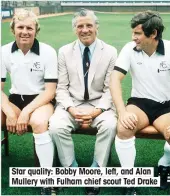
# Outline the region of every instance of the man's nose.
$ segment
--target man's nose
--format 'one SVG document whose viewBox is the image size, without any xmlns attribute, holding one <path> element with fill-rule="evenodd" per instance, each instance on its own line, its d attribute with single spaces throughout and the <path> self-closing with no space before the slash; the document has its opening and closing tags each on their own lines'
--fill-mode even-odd
<svg viewBox="0 0 170 196">
<path fill-rule="evenodd" d="M 135 41 L 136 39 L 136 37 L 134 33 L 132 35 L 132 40 Z"/>
<path fill-rule="evenodd" d="M 87 26 L 83 26 L 83 30 L 82 28 L 83 32 L 88 32 L 88 30 Z"/>
<path fill-rule="evenodd" d="M 24 27 L 22 31 L 22 33 L 27 34 L 28 31 L 26 27 Z"/>
</svg>

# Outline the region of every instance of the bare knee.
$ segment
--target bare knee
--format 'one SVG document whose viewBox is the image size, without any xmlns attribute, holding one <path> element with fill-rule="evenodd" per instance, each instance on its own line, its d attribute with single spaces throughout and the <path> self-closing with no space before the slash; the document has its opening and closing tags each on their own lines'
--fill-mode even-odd
<svg viewBox="0 0 170 196">
<path fill-rule="evenodd" d="M 48 120 L 35 119 L 31 119 L 30 121 L 30 125 L 32 128 L 34 133 L 42 133 L 46 131 L 47 131 L 48 127 Z"/>
<path fill-rule="evenodd" d="M 170 127 L 169 125 L 167 128 L 166 127 L 163 133 L 164 133 L 164 136 L 168 143 L 170 144 Z"/>
<path fill-rule="evenodd" d="M 117 129 L 117 136 L 121 139 L 128 139 L 134 136 L 135 135 L 135 131 L 133 130 L 127 129 L 124 127 L 119 123 L 118 122 Z"/>
</svg>

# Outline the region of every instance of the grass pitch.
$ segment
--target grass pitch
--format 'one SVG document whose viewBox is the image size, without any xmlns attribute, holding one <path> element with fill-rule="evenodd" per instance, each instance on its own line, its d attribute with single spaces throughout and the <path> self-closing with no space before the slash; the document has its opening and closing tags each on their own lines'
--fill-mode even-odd
<svg viewBox="0 0 170 196">
<path fill-rule="evenodd" d="M 10 157 L 4 157 L 4 150 L 2 146 L 2 176 L 1 180 L 2 184 L 2 195 L 39 195 L 39 188 L 15 188 L 9 187 L 9 167 L 34 167 L 32 136 L 31 134 L 26 134 L 22 136 L 11 135 L 9 136 L 10 148 Z M 99 33 L 98 37 L 107 43 L 116 47 L 120 51 L 124 44 L 131 40 L 131 34 L 130 21 L 133 15 L 131 14 L 113 14 L 102 13 L 97 14 L 100 22 Z M 75 40 L 76 38 L 72 29 L 71 24 L 72 15 L 67 15 L 63 16 L 59 16 L 40 19 L 41 29 L 40 33 L 38 36 L 39 41 L 44 42 L 54 47 L 57 51 L 62 46 Z M 136 166 L 141 167 L 156 167 L 159 159 L 163 154 L 164 141 L 141 139 L 137 139 L 136 142 L 137 155 L 136 160 Z M 90 166 L 92 162 L 94 149 L 95 137 L 84 135 L 73 135 L 73 139 L 75 143 L 76 158 L 80 166 Z M 170 195 L 169 190 L 165 191 L 161 191 L 157 188 L 151 188 L 138 188 L 138 194 L 143 195 Z M 13 40 L 13 36 L 9 29 L 9 22 L 2 23 L 2 45 L 6 44 Z M 84 188 L 67 188 L 60 191 L 58 194 L 63 195 L 84 195 Z M 123 95 L 125 102 L 130 95 L 131 83 L 131 79 L 128 74 L 123 82 Z M 166 28 L 162 38 L 166 39 L 170 39 L 170 14 L 163 14 L 162 17 Z M 123 188 L 102 188 L 100 194 L 103 195 L 122 195 Z M 113 144 L 112 151 L 112 158 L 110 166 L 113 167 L 119 167 L 120 165 L 115 151 L 115 147 Z M 8 79 L 5 86 L 5 91 L 7 94 L 10 87 L 10 80 Z"/>
</svg>

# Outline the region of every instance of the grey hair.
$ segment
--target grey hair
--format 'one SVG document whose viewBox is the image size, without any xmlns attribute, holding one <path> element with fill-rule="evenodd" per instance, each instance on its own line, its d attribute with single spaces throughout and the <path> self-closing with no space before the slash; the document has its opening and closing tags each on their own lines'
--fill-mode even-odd
<svg viewBox="0 0 170 196">
<path fill-rule="evenodd" d="M 12 32 L 14 32 L 14 29 L 16 21 L 22 21 L 29 17 L 32 18 L 35 23 L 36 27 L 36 36 L 40 30 L 40 25 L 37 17 L 36 14 L 35 14 L 30 10 L 23 9 L 20 11 L 15 13 L 15 15 L 14 15 L 10 24 L 10 29 L 11 27 Z"/>
<path fill-rule="evenodd" d="M 99 25 L 99 19 L 98 18 L 92 10 L 88 10 L 88 9 L 81 8 L 80 11 L 76 12 L 73 17 L 72 22 L 72 28 L 75 29 L 77 22 L 77 18 L 80 17 L 86 16 L 90 16 L 94 19 L 94 23 L 95 23 L 98 29 Z"/>
</svg>

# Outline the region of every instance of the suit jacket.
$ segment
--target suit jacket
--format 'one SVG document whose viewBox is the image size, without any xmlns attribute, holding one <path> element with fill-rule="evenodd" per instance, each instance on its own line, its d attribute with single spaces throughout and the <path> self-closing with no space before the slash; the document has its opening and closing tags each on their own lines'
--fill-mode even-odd
<svg viewBox="0 0 170 196">
<path fill-rule="evenodd" d="M 84 95 L 85 87 L 84 83 L 83 62 L 78 40 L 71 43 L 60 48 L 59 51 L 58 61 L 59 77 L 58 86 L 56 92 L 56 99 L 58 104 L 63 106 L 67 110 L 68 107 L 81 105 L 83 102 L 89 103 L 97 108 L 102 108 L 107 110 L 112 107 L 112 101 L 109 86 L 110 75 L 114 67 L 117 56 L 117 50 L 113 47 L 98 39 L 97 38 L 96 43 L 93 55 L 91 61 L 88 76 L 88 84 L 89 100 L 87 101 L 84 100 Z"/>
</svg>

